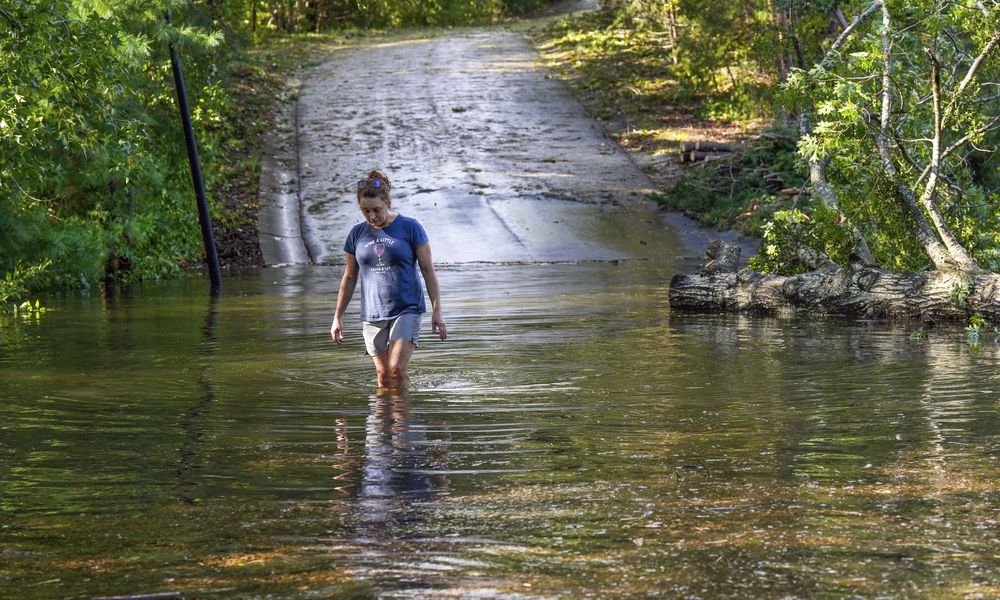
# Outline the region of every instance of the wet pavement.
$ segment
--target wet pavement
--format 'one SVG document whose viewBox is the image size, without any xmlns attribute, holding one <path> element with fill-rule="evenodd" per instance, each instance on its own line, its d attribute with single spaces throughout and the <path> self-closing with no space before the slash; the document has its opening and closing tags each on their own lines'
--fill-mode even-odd
<svg viewBox="0 0 1000 600">
<path fill-rule="evenodd" d="M 529 42 L 517 31 L 495 28 L 368 43 L 336 52 L 330 60 L 307 71 L 298 87 L 298 101 L 289 110 L 286 138 L 284 190 L 273 203 L 282 206 L 261 224 L 266 263 L 336 263 L 341 259 L 343 242 L 351 226 L 361 221 L 354 197 L 356 181 L 377 168 L 393 181 L 394 209 L 419 219 L 428 231 L 437 264 L 568 261 L 699 255 L 716 233 L 702 231 L 681 215 L 663 213 L 644 196 L 654 188 L 646 176 L 571 95 L 563 82 L 550 78 Z"/>
</svg>

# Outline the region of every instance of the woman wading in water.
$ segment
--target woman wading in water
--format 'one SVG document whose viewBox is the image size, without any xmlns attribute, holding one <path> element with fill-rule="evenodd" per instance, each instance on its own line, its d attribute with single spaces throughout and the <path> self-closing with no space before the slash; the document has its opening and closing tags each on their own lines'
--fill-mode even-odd
<svg viewBox="0 0 1000 600">
<path fill-rule="evenodd" d="M 359 278 L 361 282 L 361 315 L 366 351 L 374 360 L 379 388 L 408 388 L 410 381 L 407 366 L 419 341 L 422 315 L 426 310 L 423 288 L 417 270 L 418 264 L 426 283 L 432 310 L 432 330 L 444 341 L 447 336 L 447 329 L 441 313 L 439 285 L 432 262 L 430 246 L 424 228 L 415 220 L 391 210 L 390 181 L 378 171 L 371 171 L 366 178 L 357 182 L 357 199 L 365 221 L 352 228 L 345 243 L 346 265 L 340 286 L 331 332 L 334 343 L 340 344 L 344 342 L 342 317 L 352 297 Z"/>
</svg>

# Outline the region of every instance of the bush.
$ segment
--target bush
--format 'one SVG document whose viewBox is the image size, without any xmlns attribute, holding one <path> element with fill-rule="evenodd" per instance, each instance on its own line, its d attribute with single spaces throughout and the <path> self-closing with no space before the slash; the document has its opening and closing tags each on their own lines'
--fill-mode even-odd
<svg viewBox="0 0 1000 600">
<path fill-rule="evenodd" d="M 762 228 L 762 240 L 757 251 L 757 256 L 749 258 L 749 267 L 762 273 L 773 273 L 787 275 L 802 273 L 812 270 L 811 266 L 806 264 L 799 258 L 798 250 L 804 249 L 822 253 L 838 264 L 846 264 L 853 241 L 847 228 L 840 226 L 838 213 L 820 205 L 812 207 L 811 215 L 797 209 L 777 211 Z"/>
<path fill-rule="evenodd" d="M 735 229 L 749 235 L 760 235 L 765 221 L 776 211 L 792 208 L 792 202 L 802 202 L 794 196 L 783 194 L 781 190 L 800 189 L 806 184 L 796 150 L 795 141 L 788 131 L 776 128 L 747 143 L 744 149 L 709 162 L 693 164 L 685 167 L 675 184 L 671 188 L 650 196 L 667 208 L 683 212 L 699 222 L 722 230 Z"/>
</svg>

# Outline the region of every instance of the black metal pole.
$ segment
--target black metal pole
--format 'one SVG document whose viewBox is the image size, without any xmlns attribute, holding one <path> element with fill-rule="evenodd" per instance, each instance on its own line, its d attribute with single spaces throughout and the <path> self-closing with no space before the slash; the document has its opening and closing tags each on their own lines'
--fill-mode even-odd
<svg viewBox="0 0 1000 600">
<path fill-rule="evenodd" d="M 198 205 L 199 217 L 211 282 L 211 295 L 216 296 L 221 293 L 221 275 L 217 252 L 215 244 L 211 219 L 208 208 L 197 149 L 179 55 L 175 46 L 171 41 L 169 45 L 173 72 L 192 176 Z M 169 11 L 165 14 L 167 25 L 171 24 L 171 17 Z"/>
</svg>

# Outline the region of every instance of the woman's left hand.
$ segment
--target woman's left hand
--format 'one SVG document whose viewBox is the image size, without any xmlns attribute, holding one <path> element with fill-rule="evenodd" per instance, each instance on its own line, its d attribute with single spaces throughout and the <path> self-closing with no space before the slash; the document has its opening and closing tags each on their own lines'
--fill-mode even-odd
<svg viewBox="0 0 1000 600">
<path fill-rule="evenodd" d="M 447 339 L 447 327 L 443 318 L 439 312 L 435 311 L 432 315 L 432 332 L 437 333 L 442 341 Z"/>
</svg>

